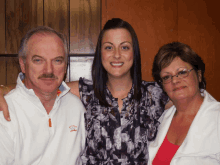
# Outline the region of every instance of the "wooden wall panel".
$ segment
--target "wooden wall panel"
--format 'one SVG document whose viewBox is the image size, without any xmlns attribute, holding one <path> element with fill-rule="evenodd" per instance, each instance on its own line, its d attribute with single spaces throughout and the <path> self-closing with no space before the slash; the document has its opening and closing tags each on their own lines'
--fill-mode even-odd
<svg viewBox="0 0 220 165">
<path fill-rule="evenodd" d="M 18 59 L 17 57 L 7 57 L 6 60 L 6 78 L 7 76 L 6 80 L 6 84 L 12 84 L 16 83 L 16 82 L 18 75 L 19 71 L 20 73 L 20 69 Z"/>
<path fill-rule="evenodd" d="M 83 54 L 92 54 L 94 53 L 98 37 L 100 31 L 101 23 L 101 4 L 100 0 L 73 0 L 75 1 L 70 1 L 70 53 Z"/>
<path fill-rule="evenodd" d="M 1 54 L 5 53 L 5 0 L 1 0 L 0 3 L 0 23 L 1 21 L 0 26 L 0 37 L 1 35 L 0 40 L 0 54 L 3 53 Z"/>
<path fill-rule="evenodd" d="M 218 16 L 219 10 L 219 1 L 199 0 L 179 0 L 178 9 L 179 22 L 178 27 L 178 40 L 185 43 L 190 45 L 203 59 L 206 65 L 206 71 L 205 75 L 207 82 L 207 89 L 216 99 L 220 101 L 220 85 L 219 87 L 220 75 L 219 73 L 220 67 L 219 63 L 220 59 L 220 29 L 219 14 Z"/>
<path fill-rule="evenodd" d="M 6 73 L 6 64 L 5 57 L 0 57 L 0 78 L 1 76 L 0 81 L 0 85 L 6 85 L 6 75 L 5 77 Z"/>
<path fill-rule="evenodd" d="M 107 20 L 113 17 L 119 17 L 129 22 L 134 28 L 138 36 L 140 44 L 142 60 L 142 75 L 144 80 L 153 80 L 151 76 L 152 61 L 160 46 L 169 42 L 178 41 L 188 44 L 202 57 L 206 65 L 206 71 L 205 76 L 207 80 L 207 89 L 216 99 L 220 101 L 220 87 L 218 83 L 220 80 L 220 76 L 219 72 L 220 68 L 219 62 L 220 58 L 219 54 L 220 50 L 220 25 L 218 13 L 218 1 L 202 0 L 167 0 L 169 1 L 161 0 L 156 1 L 148 0 L 141 0 L 137 1 L 131 0 L 102 0 L 102 27 Z"/>
<path fill-rule="evenodd" d="M 66 35 L 68 41 L 69 39 L 69 0 L 44 0 L 44 25 L 48 26 Z"/>
<path fill-rule="evenodd" d="M 44 10 L 43 12 L 44 6 L 43 4 L 44 0 L 31 0 L 32 4 L 31 2 L 31 14 L 30 12 L 31 16 L 30 15 L 31 19 L 31 29 L 32 27 L 43 26 L 44 20 L 43 16 Z"/>
<path fill-rule="evenodd" d="M 17 54 L 21 39 L 26 32 L 32 28 L 41 25 L 43 25 L 51 27 L 60 32 L 66 35 L 68 43 L 70 40 L 70 31 L 72 35 L 71 41 L 71 45 L 70 52 L 75 53 L 89 54 L 94 53 L 95 48 L 99 32 L 100 32 L 101 18 L 101 12 L 100 0 L 76 0 L 72 1 L 68 0 L 3 0 L 0 4 L 3 8 L 0 12 L 0 21 L 4 22 L 0 26 L 0 35 L 3 36 L 0 40 L 1 47 L 0 48 L 0 54 L 10 54 L 9 55 L 5 60 L 5 64 L 6 70 L 2 70 L 3 73 L 4 71 L 6 76 L 5 78 L 6 84 L 15 83 L 19 70 L 15 67 L 14 62 L 14 58 L 11 58 L 10 55 L 11 54 Z M 70 14 L 71 16 L 71 27 L 70 24 Z M 70 8 L 72 9 L 70 13 Z M 5 21 L 7 23 L 4 25 Z M 6 41 L 6 44 L 3 43 Z M 6 18 L 6 20 L 2 19 Z"/>
<path fill-rule="evenodd" d="M 178 4 L 176 0 L 159 0 L 155 1 L 151 0 L 120 0 L 102 0 L 102 27 L 106 22 L 106 21 L 114 17 L 123 19 L 131 24 L 137 34 L 139 42 L 141 54 L 142 62 L 142 77 L 144 80 L 151 81 L 153 80 L 151 73 L 153 59 L 158 50 L 160 46 L 167 43 L 178 39 L 178 17 L 177 12 L 178 14 L 177 8 Z"/>
<path fill-rule="evenodd" d="M 30 29 L 38 25 L 42 25 L 43 21 L 43 17 L 42 19 L 43 14 L 41 14 L 43 8 L 42 4 L 42 0 L 11 0 L 7 0 L 6 3 L 6 53 L 10 54 L 14 54 L 18 52 L 18 48 L 20 43 L 20 41 L 24 34 Z"/>
</svg>

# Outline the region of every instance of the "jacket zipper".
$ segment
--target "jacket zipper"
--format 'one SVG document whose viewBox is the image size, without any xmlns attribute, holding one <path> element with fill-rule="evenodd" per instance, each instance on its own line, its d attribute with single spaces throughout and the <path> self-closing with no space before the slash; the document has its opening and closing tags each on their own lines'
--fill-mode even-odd
<svg viewBox="0 0 220 165">
<path fill-rule="evenodd" d="M 49 121 L 49 127 L 53 127 L 52 126 L 51 118 L 50 117 L 48 123 Z"/>
</svg>

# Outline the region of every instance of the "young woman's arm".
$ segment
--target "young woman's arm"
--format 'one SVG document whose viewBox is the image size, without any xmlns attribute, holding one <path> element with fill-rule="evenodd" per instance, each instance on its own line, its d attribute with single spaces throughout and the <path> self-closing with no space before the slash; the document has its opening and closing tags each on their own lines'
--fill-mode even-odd
<svg viewBox="0 0 220 165">
<path fill-rule="evenodd" d="M 70 88 L 70 92 L 80 98 L 79 89 L 79 81 L 71 81 L 73 82 L 68 82 L 66 83 L 69 87 Z"/>
<path fill-rule="evenodd" d="M 10 115 L 9 113 L 7 104 L 5 98 L 3 97 L 13 89 L 15 88 L 16 84 L 12 84 L 14 85 L 10 85 L 4 86 L 5 85 L 0 85 L 0 111 L 3 111 L 3 114 L 6 120 L 9 121 L 10 121 Z M 72 82 L 68 82 L 67 85 L 71 88 L 70 91 L 72 93 L 80 98 L 79 89 L 79 81 L 74 81 Z"/>
<path fill-rule="evenodd" d="M 10 121 L 10 117 L 7 104 L 5 98 L 3 97 L 13 89 L 15 88 L 16 84 L 12 84 L 14 85 L 10 85 L 4 86 L 5 85 L 0 85 L 0 111 L 3 111 L 3 114 L 6 120 L 9 121 Z"/>
</svg>

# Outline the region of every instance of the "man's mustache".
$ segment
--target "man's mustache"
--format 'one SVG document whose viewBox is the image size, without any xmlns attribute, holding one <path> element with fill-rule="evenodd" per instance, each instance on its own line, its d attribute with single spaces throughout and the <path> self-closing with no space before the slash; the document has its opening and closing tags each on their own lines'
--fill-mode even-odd
<svg viewBox="0 0 220 165">
<path fill-rule="evenodd" d="M 52 73 L 48 74 L 43 74 L 38 77 L 38 79 L 45 78 L 52 78 L 57 79 L 57 76 L 56 76 Z"/>
</svg>

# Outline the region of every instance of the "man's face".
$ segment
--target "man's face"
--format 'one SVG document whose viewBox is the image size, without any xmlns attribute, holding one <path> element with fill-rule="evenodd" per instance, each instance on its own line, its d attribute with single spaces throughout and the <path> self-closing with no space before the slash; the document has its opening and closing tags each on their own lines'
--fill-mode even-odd
<svg viewBox="0 0 220 165">
<path fill-rule="evenodd" d="M 32 89 L 33 89 L 36 94 L 37 95 L 43 93 L 55 93 L 60 85 L 64 77 L 66 70 L 65 53 L 64 46 L 62 41 L 59 37 L 54 34 L 34 34 L 29 40 L 27 44 L 27 54 L 26 63 L 24 63 L 22 59 L 19 59 L 20 64 L 22 72 L 25 73 L 25 77 L 24 82 L 27 88 Z"/>
</svg>

